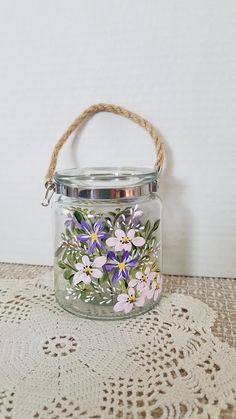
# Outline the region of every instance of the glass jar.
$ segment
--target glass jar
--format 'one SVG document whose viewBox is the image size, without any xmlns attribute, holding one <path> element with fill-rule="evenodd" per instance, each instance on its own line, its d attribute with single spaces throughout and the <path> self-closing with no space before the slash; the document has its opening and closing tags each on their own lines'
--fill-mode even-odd
<svg viewBox="0 0 236 419">
<path fill-rule="evenodd" d="M 161 202 L 157 192 L 157 172 L 146 169 L 130 168 L 90 168 L 82 170 L 72 169 L 56 172 L 54 177 L 57 196 L 54 207 L 55 255 L 54 265 L 55 279 L 55 291 L 57 300 L 63 308 L 73 313 L 87 318 L 106 319 L 117 319 L 131 317 L 145 312 L 153 307 L 157 302 L 161 294 L 162 285 L 161 266 Z"/>
<path fill-rule="evenodd" d="M 120 106 L 100 103 L 91 106 L 83 111 L 73 122 L 55 145 L 47 172 L 45 185 L 46 189 L 45 198 L 41 205 L 48 206 L 54 192 L 57 192 L 54 207 L 55 254 L 54 261 L 55 283 L 55 292 L 57 300 L 62 307 L 70 312 L 83 317 L 97 319 L 119 319 L 131 317 L 146 312 L 156 304 L 162 292 L 161 217 L 161 201 L 157 194 L 157 180 L 162 168 L 164 159 L 164 149 L 154 126 L 144 118 Z M 71 134 L 92 116 L 99 112 L 110 112 L 126 117 L 144 128 L 151 136 L 155 146 L 155 169 L 131 168 L 104 168 L 72 169 L 55 172 L 59 152 Z"/>
</svg>

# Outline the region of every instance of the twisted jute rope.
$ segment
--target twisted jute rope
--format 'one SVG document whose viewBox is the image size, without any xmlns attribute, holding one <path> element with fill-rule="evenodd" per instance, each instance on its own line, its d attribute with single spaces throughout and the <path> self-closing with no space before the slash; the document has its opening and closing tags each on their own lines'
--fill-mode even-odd
<svg viewBox="0 0 236 419">
<path fill-rule="evenodd" d="M 153 140 L 155 147 L 155 169 L 160 171 L 163 165 L 164 157 L 164 148 L 159 138 L 156 130 L 154 126 L 147 120 L 137 114 L 126 109 L 120 106 L 113 104 L 98 103 L 91 106 L 83 111 L 72 123 L 58 141 L 55 146 L 52 153 L 50 163 L 46 175 L 46 181 L 48 182 L 52 181 L 53 176 L 56 166 L 59 153 L 61 149 L 69 137 L 76 129 L 80 127 L 91 117 L 95 114 L 101 112 L 108 112 L 123 116 L 131 120 L 147 130 Z"/>
</svg>

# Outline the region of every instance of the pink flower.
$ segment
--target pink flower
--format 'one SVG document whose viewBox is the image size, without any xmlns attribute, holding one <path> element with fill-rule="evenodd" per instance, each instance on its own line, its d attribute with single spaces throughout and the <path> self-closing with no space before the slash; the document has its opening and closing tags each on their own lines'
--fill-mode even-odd
<svg viewBox="0 0 236 419">
<path fill-rule="evenodd" d="M 161 293 L 162 289 L 162 278 L 160 274 L 157 274 L 157 275 L 154 281 L 152 282 L 151 287 L 146 293 L 146 295 L 148 299 L 152 299 L 153 298 L 155 302 Z"/>
<path fill-rule="evenodd" d="M 134 306 L 141 307 L 143 306 L 145 301 L 145 297 L 141 294 L 136 294 L 134 289 L 133 288 L 129 288 L 127 294 L 124 293 L 119 295 L 117 299 L 118 302 L 115 305 L 113 309 L 117 312 L 122 311 L 123 311 L 127 314 L 128 313 L 132 310 Z"/>
<path fill-rule="evenodd" d="M 97 278 L 101 278 L 103 274 L 101 270 L 96 268 L 101 268 L 106 262 L 106 257 L 104 256 L 96 257 L 93 262 L 91 262 L 88 256 L 84 255 L 82 258 L 82 263 L 77 263 L 75 266 L 78 271 L 78 272 L 75 273 L 73 280 L 74 284 L 76 285 L 81 282 L 83 282 L 88 285 L 91 281 L 91 277 Z"/>
<path fill-rule="evenodd" d="M 149 285 L 151 281 L 153 281 L 156 275 L 156 272 L 151 272 L 151 271 L 150 267 L 147 267 L 144 273 L 140 271 L 136 273 L 136 279 L 132 279 L 129 283 L 129 286 L 132 287 L 137 286 L 137 290 L 141 290 L 145 288 Z"/>
<path fill-rule="evenodd" d="M 119 229 L 118 228 L 115 232 L 115 237 L 108 238 L 106 241 L 107 246 L 111 247 L 115 246 L 115 250 L 118 251 L 125 250 L 129 252 L 131 251 L 132 245 L 132 244 L 137 247 L 140 247 L 144 245 L 145 241 L 146 240 L 142 237 L 138 236 L 135 237 L 135 231 L 134 229 L 128 230 L 130 231 L 126 234 L 123 230 Z"/>
</svg>

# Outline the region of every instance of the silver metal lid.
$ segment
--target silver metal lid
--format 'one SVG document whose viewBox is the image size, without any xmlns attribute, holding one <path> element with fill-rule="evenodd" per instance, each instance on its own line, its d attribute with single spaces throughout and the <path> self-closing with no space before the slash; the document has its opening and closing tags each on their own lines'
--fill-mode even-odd
<svg viewBox="0 0 236 419">
<path fill-rule="evenodd" d="M 123 167 L 119 168 L 109 167 L 100 167 L 98 168 L 74 169 L 69 169 L 56 172 L 54 176 L 55 186 L 55 192 L 72 198 L 93 199 L 115 199 L 134 198 L 147 195 L 152 192 L 157 192 L 157 185 L 158 171 L 141 168 Z"/>
</svg>

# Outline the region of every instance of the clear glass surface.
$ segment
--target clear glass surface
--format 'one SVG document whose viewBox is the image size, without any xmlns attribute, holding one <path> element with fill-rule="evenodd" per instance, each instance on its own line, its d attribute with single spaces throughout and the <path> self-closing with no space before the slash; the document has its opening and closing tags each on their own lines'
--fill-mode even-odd
<svg viewBox="0 0 236 419">
<path fill-rule="evenodd" d="M 149 183 L 157 179 L 158 175 L 158 171 L 143 168 L 121 167 L 111 168 L 113 167 L 102 167 L 94 168 L 90 168 L 78 169 L 71 169 L 61 170 L 60 172 L 56 172 L 54 176 L 56 181 L 64 184 L 70 186 L 74 185 L 83 188 L 90 188 L 94 189 L 99 188 L 116 188 L 131 187 L 139 186 L 146 183 Z"/>
<path fill-rule="evenodd" d="M 62 196 L 57 196 L 54 207 L 55 256 L 54 260 L 55 286 L 56 298 L 61 306 L 74 314 L 89 318 L 111 320 L 131 317 L 145 312 L 152 308 L 159 300 L 162 289 L 162 279 L 161 270 L 162 266 L 161 243 L 161 201 L 156 193 L 151 193 L 134 199 L 95 200 L 89 199 L 78 199 Z M 130 187 L 144 184 L 156 179 L 156 173 L 142 169 L 120 169 L 100 168 L 98 169 L 71 170 L 68 177 L 68 171 L 57 173 L 57 181 L 59 176 L 61 181 L 78 186 L 106 188 L 113 187 L 117 184 L 121 187 Z"/>
</svg>

